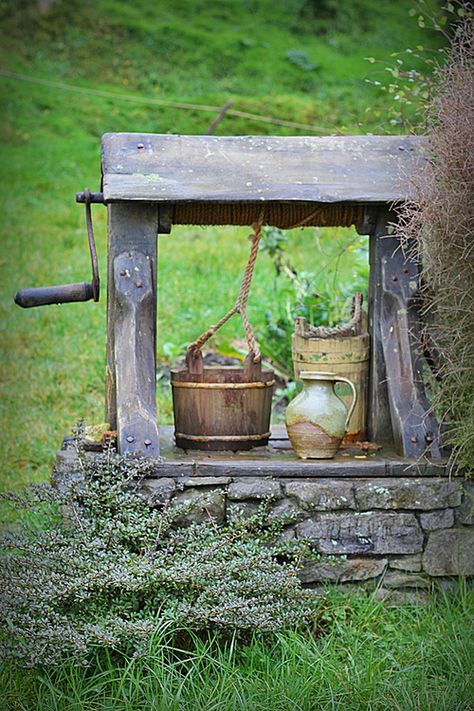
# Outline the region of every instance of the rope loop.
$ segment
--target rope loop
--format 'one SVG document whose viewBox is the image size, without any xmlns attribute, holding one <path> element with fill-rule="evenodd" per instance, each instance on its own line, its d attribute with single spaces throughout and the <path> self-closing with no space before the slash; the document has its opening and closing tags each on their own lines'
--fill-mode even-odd
<svg viewBox="0 0 474 711">
<path fill-rule="evenodd" d="M 295 321 L 295 333 L 300 336 L 308 338 L 319 338 L 346 337 L 356 335 L 360 333 L 362 317 L 362 308 L 363 296 L 361 292 L 356 292 L 353 297 L 351 318 L 349 322 L 332 327 L 321 326 L 317 327 L 310 325 L 305 318 L 297 318 Z"/>
<path fill-rule="evenodd" d="M 251 248 L 247 264 L 235 304 L 217 323 L 213 325 L 207 330 L 197 339 L 188 346 L 188 351 L 192 352 L 194 357 L 198 357 L 203 346 L 236 312 L 240 314 L 246 337 L 249 353 L 252 354 L 254 363 L 258 363 L 262 360 L 260 350 L 246 312 L 249 293 L 258 252 L 264 218 L 263 209 L 258 220 L 252 224 L 253 231 L 248 237 L 251 242 Z"/>
</svg>

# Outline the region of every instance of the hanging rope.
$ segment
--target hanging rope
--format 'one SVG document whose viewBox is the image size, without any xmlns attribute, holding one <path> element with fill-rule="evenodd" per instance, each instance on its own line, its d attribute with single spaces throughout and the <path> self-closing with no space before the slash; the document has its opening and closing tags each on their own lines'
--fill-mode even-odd
<svg viewBox="0 0 474 711">
<path fill-rule="evenodd" d="M 261 215 L 259 221 L 253 224 L 253 232 L 249 237 L 252 243 L 249 257 L 235 305 L 222 317 L 218 323 L 212 326 L 197 339 L 189 345 L 188 350 L 193 352 L 197 356 L 206 342 L 236 313 L 240 313 L 246 336 L 249 352 L 253 354 L 253 359 L 255 363 L 259 362 L 261 358 L 261 354 L 246 312 L 247 303 L 256 259 L 258 253 L 262 227 L 263 223 L 263 215 Z"/>
<path fill-rule="evenodd" d="M 352 312 L 352 316 L 349 322 L 332 327 L 325 327 L 323 326 L 315 327 L 308 323 L 305 318 L 299 318 L 295 319 L 295 333 L 300 336 L 307 338 L 320 338 L 343 337 L 357 335 L 361 332 L 362 306 L 363 296 L 361 292 L 357 292 L 353 297 Z"/>
</svg>

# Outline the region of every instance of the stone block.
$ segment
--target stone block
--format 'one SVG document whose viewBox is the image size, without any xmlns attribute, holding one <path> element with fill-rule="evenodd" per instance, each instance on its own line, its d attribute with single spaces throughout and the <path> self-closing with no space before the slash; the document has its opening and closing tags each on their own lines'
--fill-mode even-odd
<svg viewBox="0 0 474 711">
<path fill-rule="evenodd" d="M 232 482 L 232 477 L 226 477 L 222 476 L 216 477 L 209 476 L 207 477 L 186 477 L 180 479 L 180 483 L 184 488 L 193 487 L 218 487 L 225 486 Z"/>
<path fill-rule="evenodd" d="M 140 492 L 148 501 L 150 505 L 167 502 L 171 499 L 176 490 L 176 483 L 174 479 L 165 477 L 145 480 L 140 488 Z"/>
<path fill-rule="evenodd" d="M 228 486 L 228 499 L 234 501 L 241 501 L 249 499 L 254 499 L 281 498 L 281 487 L 280 483 L 272 479 L 260 478 L 245 478 L 235 481 Z"/>
<path fill-rule="evenodd" d="M 247 518 L 257 513 L 261 505 L 261 502 L 253 500 L 247 501 L 228 501 L 226 509 L 227 517 L 228 519 Z"/>
<path fill-rule="evenodd" d="M 75 449 L 66 449 L 57 452 L 51 478 L 51 485 L 63 494 L 69 492 L 73 487 L 76 491 L 84 482 L 84 475 L 80 465 L 77 453 Z"/>
<path fill-rule="evenodd" d="M 330 561 L 326 560 L 315 561 L 306 563 L 302 570 L 298 573 L 299 577 L 303 583 L 324 582 L 339 582 L 362 581 L 381 575 L 385 570 L 387 563 L 387 559 L 365 558 L 354 558 L 350 559 L 343 558 Z"/>
<path fill-rule="evenodd" d="M 326 511 L 341 509 L 351 509 L 355 508 L 355 502 L 352 481 L 347 481 L 334 479 L 332 480 L 325 479 L 312 482 L 291 481 L 285 484 L 285 490 L 287 495 L 295 498 L 300 506 L 309 511 L 317 510 Z"/>
<path fill-rule="evenodd" d="M 465 576 L 474 575 L 474 528 L 452 528 L 430 532 L 422 560 L 423 570 L 431 576 L 437 576 L 460 575 Z"/>
<path fill-rule="evenodd" d="M 305 514 L 299 508 L 295 502 L 289 499 L 285 498 L 272 505 L 269 515 L 269 519 L 274 519 L 283 520 L 284 524 L 296 523 L 301 521 L 305 518 Z"/>
<path fill-rule="evenodd" d="M 286 526 L 282 532 L 281 536 L 281 540 L 286 541 L 292 541 L 296 539 L 296 530 L 294 526 Z"/>
<path fill-rule="evenodd" d="M 474 481 L 465 481 L 463 487 L 463 492 L 461 504 L 457 512 L 457 520 L 461 523 L 467 525 L 474 525 Z"/>
<path fill-rule="evenodd" d="M 445 528 L 451 528 L 454 524 L 454 513 L 453 509 L 442 509 L 434 511 L 421 513 L 419 518 L 422 528 L 427 531 L 432 531 Z"/>
<path fill-rule="evenodd" d="M 414 514 L 372 511 L 370 512 L 336 513 L 318 514 L 298 525 L 297 530 L 298 537 L 308 538 L 319 552 L 331 554 L 348 554 L 363 553 L 377 554 L 416 553 L 422 550 L 423 544 L 423 535 Z"/>
<path fill-rule="evenodd" d="M 223 522 L 225 515 L 225 496 L 222 492 L 218 491 L 203 492 L 199 490 L 188 489 L 177 494 L 172 501 L 172 505 L 189 504 L 189 510 L 185 512 L 177 519 L 177 523 L 184 526 L 193 523 L 201 523 L 213 519 L 219 522 Z"/>
<path fill-rule="evenodd" d="M 430 587 L 430 583 L 428 579 L 422 575 L 393 570 L 388 570 L 383 579 L 383 585 L 387 588 L 413 588 L 426 589 Z"/>
<path fill-rule="evenodd" d="M 393 479 L 381 478 L 355 482 L 355 498 L 357 506 L 360 510 L 381 509 L 399 509 L 428 510 L 460 505 L 461 499 L 461 482 L 440 478 L 401 478 Z"/>
<path fill-rule="evenodd" d="M 398 570 L 408 571 L 413 572 L 417 572 L 421 571 L 422 565 L 422 557 L 420 552 L 419 554 L 400 556 L 394 557 L 389 560 L 389 567 Z"/>
</svg>

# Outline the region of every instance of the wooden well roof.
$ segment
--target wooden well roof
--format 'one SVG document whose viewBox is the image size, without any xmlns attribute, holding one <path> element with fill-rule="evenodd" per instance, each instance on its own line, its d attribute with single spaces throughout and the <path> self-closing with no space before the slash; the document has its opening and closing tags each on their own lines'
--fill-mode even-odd
<svg viewBox="0 0 474 711">
<path fill-rule="evenodd" d="M 413 197 L 413 177 L 427 165 L 428 140 L 420 136 L 271 137 L 250 137 L 190 136 L 130 133 L 108 133 L 102 137 L 102 186 L 105 202 L 134 201 L 165 203 L 236 203 L 297 202 L 326 204 L 331 203 L 355 203 L 360 204 L 401 202 Z"/>
</svg>

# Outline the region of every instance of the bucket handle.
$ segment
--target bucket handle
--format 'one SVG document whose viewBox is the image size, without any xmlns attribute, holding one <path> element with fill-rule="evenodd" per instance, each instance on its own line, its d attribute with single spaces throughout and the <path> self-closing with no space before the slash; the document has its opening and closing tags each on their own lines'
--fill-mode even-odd
<svg viewBox="0 0 474 711">
<path fill-rule="evenodd" d="M 354 411 L 357 401 L 358 397 L 356 387 L 352 381 L 342 376 L 337 375 L 333 378 L 335 382 L 344 382 L 348 384 L 351 388 L 353 397 L 352 402 L 347 413 L 345 424 L 345 430 L 347 433 L 350 419 Z"/>
<path fill-rule="evenodd" d="M 204 378 L 204 372 L 202 352 L 200 349 L 196 350 L 190 346 L 187 351 L 185 360 L 185 364 L 188 372 L 194 376 L 196 382 L 203 382 Z M 244 375 L 247 382 L 261 381 L 262 377 L 261 359 L 256 361 L 254 352 L 249 352 L 245 358 L 243 368 Z"/>
<path fill-rule="evenodd" d="M 263 221 L 263 212 L 258 222 L 254 223 L 253 228 L 253 232 L 249 237 L 251 244 L 250 253 L 237 298 L 235 304 L 217 323 L 213 325 L 198 338 L 188 346 L 188 353 L 193 351 L 195 359 L 199 357 L 198 355 L 204 345 L 234 314 L 239 313 L 241 317 L 245 332 L 249 353 L 253 358 L 255 364 L 261 360 L 261 354 L 246 312 L 248 298 L 256 259 L 258 253 Z"/>
</svg>

